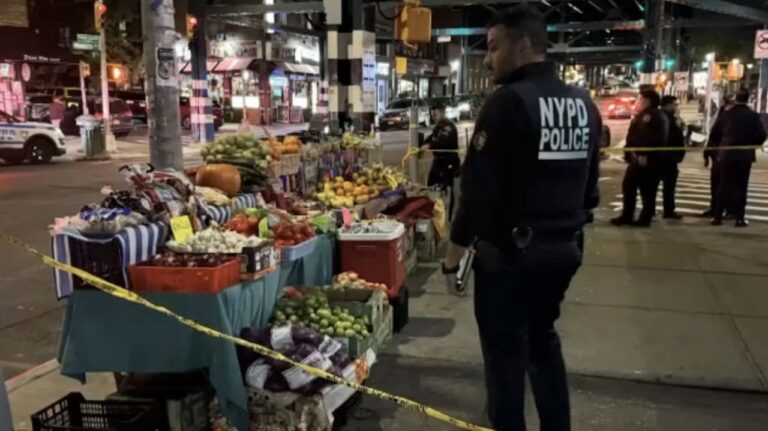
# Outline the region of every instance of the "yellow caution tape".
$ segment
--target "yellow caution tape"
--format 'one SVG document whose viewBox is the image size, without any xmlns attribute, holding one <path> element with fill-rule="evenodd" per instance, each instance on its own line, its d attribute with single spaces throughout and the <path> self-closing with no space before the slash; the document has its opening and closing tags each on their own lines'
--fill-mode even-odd
<svg viewBox="0 0 768 431">
<path fill-rule="evenodd" d="M 698 152 L 709 151 L 714 152 L 740 150 L 758 150 L 762 149 L 768 151 L 768 147 L 759 145 L 754 146 L 738 146 L 716 147 L 621 147 L 607 147 L 599 149 L 603 153 L 622 153 L 645 152 L 673 152 L 677 151 L 690 152 Z M 419 148 L 409 147 L 401 161 L 401 165 L 404 169 L 408 160 L 413 157 L 421 153 L 431 152 L 434 153 L 452 153 L 463 154 L 467 151 L 463 149 L 456 150 L 442 149 L 430 149 L 426 147 Z"/>
<path fill-rule="evenodd" d="M 312 375 L 375 397 L 386 400 L 465 430 L 476 431 L 492 431 L 492 429 L 473 424 L 453 417 L 443 412 L 407 398 L 395 395 L 349 381 L 327 372 L 293 360 L 280 353 L 254 343 L 221 332 L 179 315 L 165 307 L 152 303 L 134 292 L 118 286 L 78 268 L 57 261 L 18 239 L 10 235 L 0 232 L 0 238 L 10 243 L 18 246 L 41 259 L 43 263 L 55 269 L 64 271 L 77 276 L 89 284 L 112 296 L 140 305 L 165 315 L 194 330 L 212 337 L 223 339 L 273 359 L 285 362 Z"/>
</svg>

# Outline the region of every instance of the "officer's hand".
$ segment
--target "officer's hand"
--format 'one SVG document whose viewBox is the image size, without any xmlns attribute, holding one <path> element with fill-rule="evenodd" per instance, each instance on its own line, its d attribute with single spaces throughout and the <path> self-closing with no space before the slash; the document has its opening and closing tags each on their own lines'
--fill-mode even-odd
<svg viewBox="0 0 768 431">
<path fill-rule="evenodd" d="M 443 273 L 446 290 L 447 293 L 461 297 L 466 295 L 466 289 L 460 290 L 459 291 L 457 281 L 458 265 L 454 267 L 446 267 L 445 261 L 441 266 L 442 272 Z"/>
<path fill-rule="evenodd" d="M 644 156 L 642 155 L 637 157 L 638 163 L 639 165 L 644 167 L 648 165 L 648 161 L 647 156 Z"/>
</svg>

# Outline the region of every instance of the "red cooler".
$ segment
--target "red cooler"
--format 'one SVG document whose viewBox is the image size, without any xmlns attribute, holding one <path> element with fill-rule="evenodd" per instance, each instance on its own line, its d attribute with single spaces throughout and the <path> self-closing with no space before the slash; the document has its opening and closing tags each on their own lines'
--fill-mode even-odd
<svg viewBox="0 0 768 431">
<path fill-rule="evenodd" d="M 397 296 L 401 287 L 405 282 L 406 277 L 404 244 L 405 232 L 404 226 L 400 223 L 398 228 L 388 234 L 352 234 L 340 232 L 339 237 L 340 263 L 342 272 L 353 271 L 357 273 L 364 279 L 368 281 L 387 285 L 390 298 Z"/>
</svg>

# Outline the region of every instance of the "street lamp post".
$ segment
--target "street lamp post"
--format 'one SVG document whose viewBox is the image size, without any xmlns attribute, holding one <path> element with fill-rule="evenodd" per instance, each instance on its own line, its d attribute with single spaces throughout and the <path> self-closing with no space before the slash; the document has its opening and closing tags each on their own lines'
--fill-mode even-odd
<svg viewBox="0 0 768 431">
<path fill-rule="evenodd" d="M 705 96 L 705 131 L 708 135 L 710 129 L 711 115 L 712 92 L 713 80 L 713 75 L 715 62 L 715 54 L 716 53 L 712 52 L 707 54 L 705 58 L 707 65 L 707 76 Z"/>
<path fill-rule="evenodd" d="M 243 112 L 242 117 L 240 128 L 241 131 L 250 131 L 250 125 L 248 119 L 247 96 L 247 92 L 249 87 L 250 71 L 245 69 L 241 73 L 242 89 L 243 93 L 242 98 L 243 105 L 242 112 Z"/>
</svg>

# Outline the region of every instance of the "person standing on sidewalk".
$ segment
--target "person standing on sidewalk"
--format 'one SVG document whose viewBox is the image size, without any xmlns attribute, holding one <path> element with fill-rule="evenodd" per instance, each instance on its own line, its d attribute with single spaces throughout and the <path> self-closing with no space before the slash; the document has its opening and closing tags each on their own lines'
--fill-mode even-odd
<svg viewBox="0 0 768 431">
<path fill-rule="evenodd" d="M 656 210 L 656 198 L 658 187 L 659 154 L 648 151 L 627 151 L 624 156 L 628 164 L 622 184 L 623 200 L 623 206 L 621 215 L 611 220 L 611 224 L 621 226 L 629 224 L 640 227 L 650 227 L 653 218 Z M 630 124 L 626 140 L 626 148 L 663 147 L 667 144 L 668 126 L 667 117 L 660 111 L 660 96 L 655 90 L 646 89 L 641 91 L 639 100 L 640 110 Z M 637 221 L 634 217 L 638 188 L 640 191 L 643 208 Z"/>
<path fill-rule="evenodd" d="M 721 168 L 718 162 L 719 152 L 710 148 L 717 148 L 718 143 L 711 139 L 711 131 L 717 123 L 722 113 L 729 110 L 733 107 L 733 99 L 726 98 L 722 107 L 715 113 L 716 115 L 705 149 L 703 152 L 705 168 L 710 168 L 710 205 L 708 209 L 701 214 L 702 217 L 715 218 L 715 211 L 721 179 Z M 721 212 L 720 217 L 724 216 Z"/>
<path fill-rule="evenodd" d="M 669 151 L 663 152 L 658 155 L 658 168 L 659 178 L 663 185 L 663 207 L 664 209 L 663 218 L 668 219 L 680 220 L 682 216 L 676 212 L 675 198 L 676 186 L 679 174 L 678 164 L 682 162 L 685 156 L 685 152 L 684 125 L 678 114 L 678 102 L 675 96 L 668 95 L 661 98 L 661 110 L 666 115 L 669 126 L 669 131 L 666 144 L 666 147 L 675 148 L 680 148 L 680 151 Z"/>
<path fill-rule="evenodd" d="M 431 135 L 425 139 L 425 144 L 429 146 L 430 151 L 434 149 L 432 165 L 428 174 L 427 185 L 431 187 L 436 186 L 442 190 L 448 192 L 449 199 L 448 206 L 449 219 L 453 213 L 453 185 L 460 168 L 460 159 L 458 153 L 458 132 L 456 126 L 445 115 L 445 106 L 439 103 L 434 103 L 430 109 L 431 116 L 435 125 Z"/>
<path fill-rule="evenodd" d="M 66 108 L 60 96 L 54 96 L 51 103 L 49 107 L 49 115 L 51 122 L 56 128 L 60 128 L 62 120 L 63 120 Z"/>
<path fill-rule="evenodd" d="M 746 227 L 748 224 L 745 217 L 750 173 L 752 164 L 756 161 L 755 149 L 728 150 L 727 147 L 748 146 L 762 146 L 768 136 L 759 115 L 748 106 L 749 92 L 746 88 L 742 88 L 737 91 L 735 98 L 735 105 L 730 109 L 723 112 L 711 131 L 710 140 L 717 146 L 721 148 L 718 158 L 722 170 L 712 225 L 721 225 L 723 210 L 727 208 L 736 219 L 735 227 Z"/>
<path fill-rule="evenodd" d="M 602 124 L 600 113 L 586 91 L 565 84 L 560 78 L 554 63 L 545 60 L 549 40 L 544 17 L 536 8 L 524 5 L 497 14 L 488 25 L 488 50 L 484 62 L 498 86 L 481 108 L 463 167 L 461 179 L 461 194 L 450 237 L 451 241 L 442 269 L 449 292 L 460 294 L 455 283 L 460 261 L 470 246 L 475 250 L 475 310 L 484 361 L 489 419 L 495 429 L 503 431 L 525 430 L 524 400 L 526 372 L 530 379 L 542 429 L 560 431 L 570 430 L 570 412 L 567 382 L 560 341 L 554 325 L 560 314 L 560 304 L 571 281 L 581 264 L 580 233 L 591 212 L 598 204 L 599 154 Z"/>
</svg>

